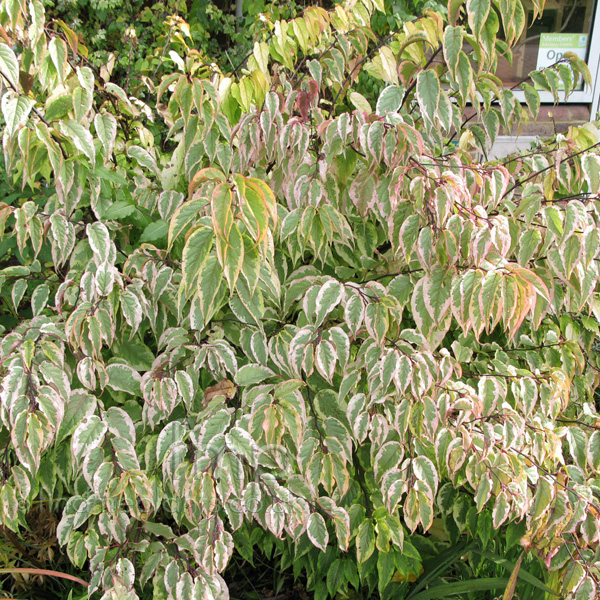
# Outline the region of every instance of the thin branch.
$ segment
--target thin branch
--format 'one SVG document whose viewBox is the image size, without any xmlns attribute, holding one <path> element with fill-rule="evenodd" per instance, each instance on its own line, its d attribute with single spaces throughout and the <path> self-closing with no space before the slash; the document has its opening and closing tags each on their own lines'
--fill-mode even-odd
<svg viewBox="0 0 600 600">
<path fill-rule="evenodd" d="M 600 431 L 600 426 L 593 425 L 589 424 L 577 419 L 567 419 L 557 418 L 557 421 L 561 423 L 568 424 L 577 424 L 591 429 L 598 430 Z"/>
<path fill-rule="evenodd" d="M 390 33 L 379 41 L 377 45 L 358 62 L 343 81 L 336 95 L 333 100 L 327 117 L 330 118 L 335 108 L 336 103 L 346 86 L 351 80 L 355 72 L 381 48 L 392 38 L 400 33 L 400 30 Z M 422 17 L 419 17 L 415 20 L 418 20 Z"/>
<path fill-rule="evenodd" d="M 502 199 L 506 197 L 513 191 L 527 182 L 541 174 L 555 167 L 558 161 L 554 161 L 552 164 L 547 167 L 535 172 L 523 180 L 516 183 L 503 194 Z M 567 161 L 572 159 L 579 155 L 580 155 L 593 149 L 600 146 L 600 142 L 592 145 L 565 158 L 564 161 Z"/>
<path fill-rule="evenodd" d="M 404 106 L 409 95 L 416 86 L 417 82 L 417 78 L 415 78 L 409 86 L 405 92 L 401 104 L 401 108 Z M 425 71 L 431 64 L 437 55 L 443 49 L 441 44 L 437 49 L 435 49 L 431 56 L 426 63 L 421 72 Z"/>
<path fill-rule="evenodd" d="M 41 112 L 33 104 L 32 109 L 33 111 L 40 120 L 50 129 L 52 128 L 49 123 L 45 118 Z M 14 92 L 20 95 L 23 95 L 16 87 L 1 69 L 0 74 L 3 77 Z M 60 148 L 64 158 L 66 159 L 67 155 L 61 142 L 51 131 L 51 135 L 54 137 Z"/>
</svg>

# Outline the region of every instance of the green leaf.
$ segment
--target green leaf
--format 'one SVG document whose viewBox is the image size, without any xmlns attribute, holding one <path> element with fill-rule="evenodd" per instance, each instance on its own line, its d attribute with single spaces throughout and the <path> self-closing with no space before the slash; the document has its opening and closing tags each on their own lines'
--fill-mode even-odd
<svg viewBox="0 0 600 600">
<path fill-rule="evenodd" d="M 356 109 L 364 113 L 369 114 L 373 111 L 367 99 L 361 94 L 357 92 L 350 92 L 348 97 Z"/>
<path fill-rule="evenodd" d="M 233 427 L 230 432 L 226 434 L 225 439 L 227 445 L 232 451 L 246 460 L 252 466 L 256 466 L 258 457 L 261 453 L 258 446 L 248 432 L 238 427 Z"/>
<path fill-rule="evenodd" d="M 419 104 L 424 118 L 433 123 L 437 118 L 437 113 L 441 90 L 439 81 L 435 73 L 431 70 L 424 70 L 419 73 L 417 77 L 417 84 L 416 88 L 417 98 Z"/>
<path fill-rule="evenodd" d="M 217 303 L 223 281 L 223 271 L 216 256 L 211 255 L 204 262 L 198 275 L 198 290 L 201 312 L 206 323 L 219 308 Z"/>
<path fill-rule="evenodd" d="M 588 183 L 588 191 L 592 192 L 596 190 L 600 189 L 600 157 L 594 154 L 589 153 L 584 155 L 582 158 L 582 164 L 586 179 Z"/>
<path fill-rule="evenodd" d="M 575 600 L 594 600 L 598 597 L 597 594 L 597 585 L 595 581 L 590 577 L 586 577 L 577 589 L 575 595 Z"/>
<path fill-rule="evenodd" d="M 32 300 L 31 300 L 33 316 L 38 316 L 46 306 L 49 297 L 50 291 L 49 286 L 45 284 L 40 284 L 42 285 L 37 286 L 32 295 Z"/>
<path fill-rule="evenodd" d="M 321 286 L 318 292 L 315 303 L 315 325 L 321 325 L 326 315 L 330 313 L 343 299 L 344 288 L 340 282 L 330 279 Z"/>
<path fill-rule="evenodd" d="M 175 536 L 170 526 L 160 523 L 156 523 L 148 521 L 144 521 L 144 529 L 153 535 L 163 537 L 167 539 L 173 539 Z"/>
<path fill-rule="evenodd" d="M 135 396 L 141 396 L 141 387 L 140 389 L 141 378 L 138 372 L 130 366 L 122 363 L 114 363 L 107 366 L 106 370 L 108 377 L 108 386 L 117 391 L 122 391 Z"/>
<path fill-rule="evenodd" d="M 84 154 L 89 160 L 92 167 L 95 166 L 95 148 L 91 134 L 85 127 L 71 119 L 68 121 L 60 121 L 60 127 L 61 133 L 74 144 L 76 148 Z"/>
<path fill-rule="evenodd" d="M 93 414 L 97 406 L 97 401 L 94 396 L 82 390 L 72 391 L 66 404 L 64 417 L 57 436 L 57 443 L 59 443 L 71 434 L 77 426 L 81 423 L 82 419 Z"/>
<path fill-rule="evenodd" d="M 118 201 L 108 208 L 102 215 L 103 218 L 107 220 L 121 220 L 126 218 L 130 216 L 136 212 L 136 206 L 127 201 Z"/>
<path fill-rule="evenodd" d="M 356 539 L 356 543 L 357 559 L 359 563 L 363 563 L 367 561 L 375 549 L 375 533 L 373 524 L 371 520 L 366 520 L 360 524 Z"/>
<path fill-rule="evenodd" d="M 0 43 L 0 69 L 10 82 L 16 89 L 19 84 L 19 64 L 15 55 L 12 49 L 4 43 Z"/>
<path fill-rule="evenodd" d="M 492 512 L 493 522 L 493 528 L 498 529 L 503 522 L 508 518 L 509 508 L 510 508 L 507 500 L 504 494 L 502 493 L 497 496 L 495 504 Z"/>
<path fill-rule="evenodd" d="M 215 233 L 218 237 L 226 242 L 233 223 L 233 216 L 232 207 L 233 197 L 231 189 L 227 184 L 223 183 L 216 186 L 211 197 L 211 204 L 212 210 L 211 214 Z"/>
<path fill-rule="evenodd" d="M 335 349 L 333 345 L 329 341 L 323 340 L 318 344 L 315 355 L 315 363 L 319 372 L 323 377 L 323 378 L 332 383 L 337 357 Z"/>
<path fill-rule="evenodd" d="M 129 147 L 127 153 L 129 157 L 135 158 L 140 165 L 151 171 L 157 175 L 159 174 L 158 167 L 156 161 L 148 151 L 144 149 L 139 146 L 134 145 Z"/>
<path fill-rule="evenodd" d="M 143 318 L 143 309 L 137 296 L 132 291 L 126 291 L 120 295 L 121 306 L 125 319 L 132 329 L 132 334 L 136 332 Z"/>
<path fill-rule="evenodd" d="M 183 441 L 185 431 L 183 425 L 178 421 L 172 421 L 165 426 L 159 434 L 156 446 L 156 458 L 157 464 L 161 465 L 170 448 L 179 442 Z"/>
<path fill-rule="evenodd" d="M 249 364 L 240 368 L 235 375 L 235 381 L 238 386 L 246 386 L 255 385 L 262 382 L 266 379 L 273 377 L 276 374 L 269 368 L 259 364 Z"/>
<path fill-rule="evenodd" d="M 190 292 L 197 287 L 198 276 L 212 248 L 214 239 L 214 234 L 212 229 L 207 227 L 199 227 L 189 236 L 184 247 L 182 260 L 183 286 Z"/>
<path fill-rule="evenodd" d="M 128 366 L 139 372 L 149 371 L 152 367 L 155 357 L 151 349 L 138 338 L 124 341 L 114 346 L 115 356 L 126 361 Z M 121 300 L 124 300 L 122 295 Z"/>
<path fill-rule="evenodd" d="M 526 102 L 529 109 L 533 117 L 536 118 L 538 114 L 541 103 L 539 93 L 534 87 L 526 83 L 520 84 L 524 92 Z"/>
<path fill-rule="evenodd" d="M 67 66 L 68 51 L 66 43 L 58 36 L 53 36 L 48 44 L 48 50 L 53 63 L 60 80 L 62 81 L 65 77 Z"/>
<path fill-rule="evenodd" d="M 86 227 L 86 231 L 89 242 L 93 252 L 98 256 L 101 262 L 104 262 L 108 260 L 111 250 L 111 241 L 109 232 L 105 225 L 99 222 L 95 222 L 90 224 Z"/>
<path fill-rule="evenodd" d="M 244 256 L 244 242 L 238 226 L 233 224 L 229 233 L 228 239 L 226 241 L 226 254 L 225 258 L 222 262 L 225 277 L 229 284 L 230 290 L 233 290 L 243 266 Z"/>
<path fill-rule="evenodd" d="M 208 199 L 201 198 L 201 199 L 192 200 L 185 203 L 178 208 L 170 220 L 169 229 L 169 243 L 168 247 L 171 248 L 174 242 L 183 232 L 190 222 L 200 215 L 200 211 L 207 205 Z"/>
<path fill-rule="evenodd" d="M 140 237 L 140 243 L 149 242 L 155 242 L 161 239 L 166 237 L 168 233 L 168 226 L 167 222 L 161 219 L 154 221 L 147 226 L 146 226 Z"/>
<path fill-rule="evenodd" d="M 112 152 L 117 132 L 117 122 L 113 115 L 106 113 L 97 113 L 94 118 L 94 125 L 96 132 L 96 134 L 100 140 L 104 149 L 105 154 L 105 158 L 108 158 Z"/>
<path fill-rule="evenodd" d="M 476 38 L 480 38 L 483 29 L 487 21 L 491 6 L 489 0 L 467 0 L 466 6 L 469 24 Z"/>
<path fill-rule="evenodd" d="M 9 93 L 3 95 L 1 103 L 2 112 L 5 122 L 6 130 L 10 136 L 17 130 L 17 128 L 25 122 L 35 103 L 33 100 L 24 96 L 16 96 Z"/>
<path fill-rule="evenodd" d="M 544 477 L 540 477 L 537 484 L 537 487 L 531 510 L 531 518 L 537 519 L 549 509 L 553 498 L 554 487 L 548 479 Z"/>
<path fill-rule="evenodd" d="M 328 544 L 329 536 L 325 521 L 319 513 L 313 512 L 309 517 L 307 523 L 307 533 L 310 540 L 314 545 L 322 551 L 325 552 Z"/>
<path fill-rule="evenodd" d="M 101 444 L 107 429 L 107 425 L 96 415 L 91 415 L 83 418 L 80 425 L 76 429 L 73 434 L 71 442 L 71 449 L 74 461 L 79 461 L 84 454 L 88 454 L 92 449 L 97 447 Z"/>
<path fill-rule="evenodd" d="M 463 38 L 464 32 L 462 26 L 453 27 L 448 25 L 444 32 L 444 40 L 443 47 L 445 60 L 451 72 L 455 73 L 458 67 L 459 60 L 459 56 L 463 46 Z"/>
<path fill-rule="evenodd" d="M 567 594 L 575 590 L 585 576 L 585 571 L 582 565 L 577 562 L 573 561 L 569 565 L 564 575 L 563 582 L 563 591 Z"/>
<path fill-rule="evenodd" d="M 376 109 L 377 115 L 384 116 L 390 112 L 397 112 L 401 105 L 403 98 L 403 92 L 401 88 L 395 85 L 389 85 L 383 89 L 377 101 Z"/>
<path fill-rule="evenodd" d="M 344 584 L 347 585 L 346 575 L 345 574 L 344 562 L 342 559 L 336 558 L 327 571 L 327 589 L 331 597 L 335 597 L 337 593 L 338 593 L 344 589 Z"/>
<path fill-rule="evenodd" d="M 415 475 L 418 479 L 425 482 L 431 490 L 433 498 L 436 495 L 439 482 L 439 476 L 433 462 L 424 456 L 417 456 L 412 462 L 412 468 Z"/>
</svg>

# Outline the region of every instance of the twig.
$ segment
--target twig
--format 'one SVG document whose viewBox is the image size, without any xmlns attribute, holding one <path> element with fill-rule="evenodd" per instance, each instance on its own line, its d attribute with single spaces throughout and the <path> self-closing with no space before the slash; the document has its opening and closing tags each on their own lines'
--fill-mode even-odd
<svg viewBox="0 0 600 600">
<path fill-rule="evenodd" d="M 401 108 L 404 106 L 409 95 L 415 87 L 417 83 L 416 77 L 411 83 L 405 92 L 401 104 Z M 421 72 L 425 71 L 431 64 L 437 55 L 443 49 L 441 44 L 437 49 L 435 49 L 431 56 L 426 63 Z"/>
<path fill-rule="evenodd" d="M 596 430 L 600 430 L 600 426 L 592 425 L 576 419 L 564 419 L 558 418 L 557 421 L 561 423 L 568 424 L 576 424 Z"/>
<path fill-rule="evenodd" d="M 400 30 L 393 32 L 381 39 L 375 47 L 362 59 L 357 63 L 344 80 L 341 85 L 339 90 L 333 100 L 328 114 L 328 118 L 331 117 L 337 101 L 343 91 L 352 78 L 356 70 L 360 68 L 368 60 L 382 47 L 392 38 L 400 33 Z M 418 20 L 422 17 L 419 17 L 415 20 Z"/>
<path fill-rule="evenodd" d="M 523 180 L 516 183 L 503 194 L 502 199 L 504 198 L 518 187 L 521 186 L 528 181 L 549 170 L 555 167 L 558 161 L 555 161 L 547 167 L 537 171 Z M 565 158 L 564 161 L 570 160 L 596 147 L 600 146 L 600 142 L 598 142 Z"/>
<path fill-rule="evenodd" d="M 159 58 L 159 61 L 153 74 L 152 79 L 154 81 L 156 77 L 158 71 L 161 65 L 163 60 L 166 53 L 167 48 L 170 43 L 174 25 L 171 25 L 167 38 L 163 47 L 162 52 Z"/>
<path fill-rule="evenodd" d="M 52 128 L 49 123 L 38 109 L 33 104 L 32 109 L 33 111 L 40 120 L 50 129 Z M 14 92 L 20 95 L 22 95 L 11 81 L 1 69 L 0 74 L 3 77 Z M 60 140 L 51 132 L 51 133 L 57 142 L 65 159 L 68 157 L 64 149 Z"/>
</svg>

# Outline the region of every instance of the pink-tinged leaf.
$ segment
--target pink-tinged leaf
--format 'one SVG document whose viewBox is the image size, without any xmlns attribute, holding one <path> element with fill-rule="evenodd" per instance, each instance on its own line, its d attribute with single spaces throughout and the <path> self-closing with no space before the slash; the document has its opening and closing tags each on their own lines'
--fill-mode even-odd
<svg viewBox="0 0 600 600">
<path fill-rule="evenodd" d="M 494 528 L 497 529 L 505 522 L 509 515 L 510 506 L 503 491 L 497 497 L 492 513 L 492 519 Z"/>
<path fill-rule="evenodd" d="M 215 186 L 211 199 L 211 214 L 214 230 L 216 234 L 221 240 L 226 241 L 233 224 L 232 199 L 232 193 L 228 184 L 223 183 Z"/>
</svg>

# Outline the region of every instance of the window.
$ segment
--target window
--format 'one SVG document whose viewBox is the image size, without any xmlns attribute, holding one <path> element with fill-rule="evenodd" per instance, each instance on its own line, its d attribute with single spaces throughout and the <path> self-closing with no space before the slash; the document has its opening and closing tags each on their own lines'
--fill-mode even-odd
<svg viewBox="0 0 600 600">
<path fill-rule="evenodd" d="M 584 86 L 582 82 L 576 90 L 567 101 L 572 102 L 595 102 L 597 111 L 598 102 L 597 97 L 600 87 L 597 82 L 600 53 L 600 21 L 597 8 L 597 0 L 547 0 L 542 16 L 533 22 L 533 7 L 530 0 L 525 0 L 524 5 L 528 26 L 513 50 L 514 56 L 512 66 L 504 59 L 499 60 L 498 75 L 508 87 L 516 86 L 525 79 L 530 71 L 548 66 L 559 60 L 568 51 L 574 52 L 587 62 L 592 74 L 593 86 Z M 541 92 L 542 102 L 552 102 L 552 96 L 547 92 Z"/>
</svg>

